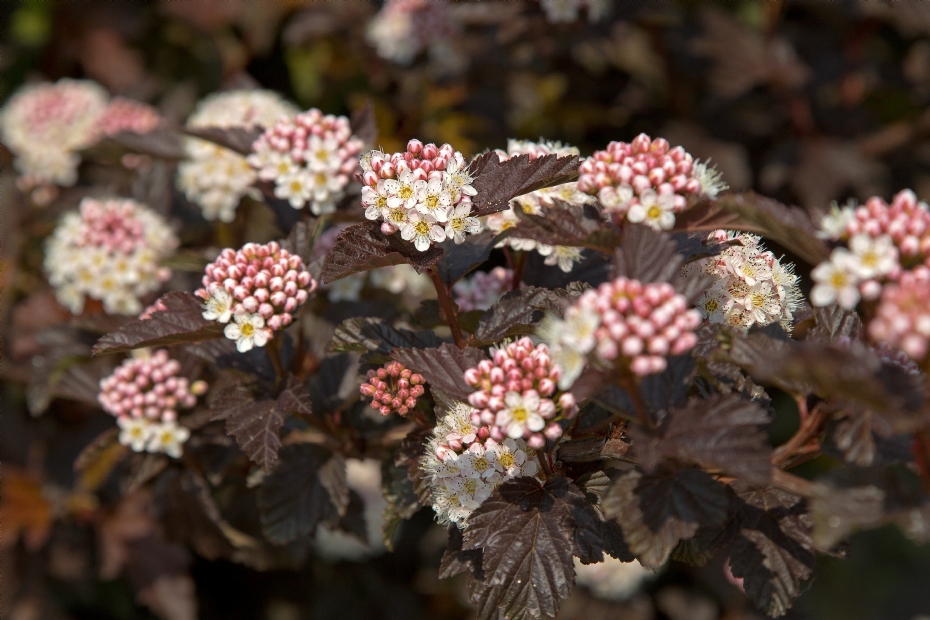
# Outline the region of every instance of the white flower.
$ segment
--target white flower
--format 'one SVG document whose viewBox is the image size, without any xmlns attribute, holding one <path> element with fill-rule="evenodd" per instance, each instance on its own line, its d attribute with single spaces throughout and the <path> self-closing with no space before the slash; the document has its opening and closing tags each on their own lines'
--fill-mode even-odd
<svg viewBox="0 0 930 620">
<path fill-rule="evenodd" d="M 507 477 L 534 476 L 538 470 L 538 464 L 534 461 L 529 461 L 526 452 L 526 443 L 521 439 L 507 438 L 503 442 L 492 445 L 491 451 L 494 455 L 493 463 L 495 468 Z"/>
<path fill-rule="evenodd" d="M 282 199 L 287 199 L 293 208 L 302 208 L 311 197 L 313 190 L 309 176 L 301 172 L 298 172 L 290 176 L 282 178 L 276 186 L 274 192 L 275 197 Z"/>
<path fill-rule="evenodd" d="M 668 230 L 672 228 L 675 221 L 674 210 L 674 194 L 669 193 L 657 194 L 651 190 L 647 190 L 640 195 L 639 204 L 632 205 L 627 213 L 627 219 L 634 223 L 643 223 L 657 230 Z"/>
<path fill-rule="evenodd" d="M 838 239 L 844 235 L 848 225 L 855 217 L 855 211 L 853 205 L 847 205 L 841 208 L 834 202 L 831 206 L 829 212 L 822 217 L 820 224 L 821 232 L 817 235 L 822 238 L 834 239 Z"/>
<path fill-rule="evenodd" d="M 255 346 L 262 347 L 268 342 L 268 334 L 264 327 L 264 319 L 258 314 L 251 314 L 243 309 L 233 315 L 234 322 L 228 324 L 224 330 L 224 334 L 228 339 L 236 340 L 237 350 L 242 353 L 250 350 Z"/>
<path fill-rule="evenodd" d="M 727 266 L 732 273 L 750 286 L 754 286 L 758 280 L 769 279 L 772 277 L 770 266 L 759 260 L 747 259 L 741 256 L 736 256 L 727 260 Z"/>
<path fill-rule="evenodd" d="M 893 271 L 898 266 L 898 252 L 891 238 L 886 235 L 874 238 L 866 234 L 859 234 L 852 237 L 849 241 L 849 247 L 856 259 L 855 274 L 862 279 L 871 279 L 886 275 Z"/>
<path fill-rule="evenodd" d="M 417 180 L 410 171 L 404 171 L 399 174 L 395 184 L 390 185 L 392 197 L 389 201 L 389 206 L 393 208 L 397 206 L 401 205 L 407 209 L 412 209 L 417 208 L 418 202 L 418 194 L 415 185 Z"/>
<path fill-rule="evenodd" d="M 416 207 L 419 212 L 432 215 L 439 222 L 447 222 L 448 210 L 452 203 L 452 198 L 448 191 L 445 190 L 440 179 L 434 178 L 428 182 L 422 180 L 415 182 L 415 187 L 417 194 L 417 203 Z"/>
<path fill-rule="evenodd" d="M 232 316 L 232 310 L 233 300 L 231 295 L 219 285 L 214 285 L 209 292 L 210 296 L 208 297 L 203 305 L 204 311 L 202 315 L 204 319 L 216 321 L 220 323 L 228 323 Z"/>
<path fill-rule="evenodd" d="M 152 430 L 147 445 L 148 452 L 162 452 L 174 458 L 179 458 L 182 453 L 182 445 L 190 437 L 190 432 L 187 428 L 179 426 L 175 421 L 169 421 L 159 424 L 155 423 L 151 424 Z"/>
<path fill-rule="evenodd" d="M 541 431 L 545 425 L 545 421 L 539 413 L 540 399 L 538 394 L 534 391 L 529 391 L 522 395 L 517 392 L 507 392 L 504 399 L 506 408 L 498 412 L 496 422 L 497 426 L 505 426 L 509 437 L 514 438 L 522 437 L 528 430 L 535 432 Z"/>
<path fill-rule="evenodd" d="M 335 140 L 331 139 L 322 139 L 315 135 L 311 135 L 308 139 L 307 148 L 304 153 L 308 169 L 313 172 L 321 172 L 328 173 L 338 171 L 342 164 L 342 160 L 338 153 L 339 143 Z"/>
<path fill-rule="evenodd" d="M 142 452 L 145 448 L 155 429 L 153 424 L 148 420 L 144 418 L 134 418 L 126 416 L 122 416 L 117 419 L 117 423 L 120 429 L 119 438 L 120 444 L 131 447 L 131 449 L 137 452 Z"/>
<path fill-rule="evenodd" d="M 693 176 L 700 182 L 702 195 L 712 198 L 716 198 L 719 192 L 728 189 L 729 186 L 722 180 L 722 175 L 715 167 L 711 168 L 708 161 L 705 162 L 696 161 L 693 166 L 692 171 Z"/>
<path fill-rule="evenodd" d="M 835 302 L 844 308 L 851 310 L 854 309 L 860 298 L 855 272 L 858 267 L 858 261 L 849 251 L 843 248 L 835 248 L 832 253 L 829 261 L 820 264 L 812 270 L 811 277 L 815 280 L 816 284 L 811 291 L 811 302 L 816 306 L 826 306 Z"/>
<path fill-rule="evenodd" d="M 727 312 L 733 304 L 732 300 L 728 299 L 728 296 L 723 293 L 715 287 L 704 293 L 701 298 L 697 301 L 696 305 L 706 319 L 713 323 L 720 323 L 724 322 Z"/>
<path fill-rule="evenodd" d="M 388 190 L 389 185 L 383 179 L 378 181 L 376 188 L 372 188 L 368 186 L 363 186 L 362 191 L 362 202 L 366 207 L 365 215 L 367 219 L 376 220 L 381 217 L 384 212 L 389 210 L 388 205 L 388 200 L 390 196 Z"/>
<path fill-rule="evenodd" d="M 407 222 L 401 226 L 401 234 L 403 239 L 408 241 L 412 240 L 417 250 L 421 251 L 426 251 L 430 246 L 432 241 L 440 242 L 444 240 L 446 236 L 442 227 L 437 224 L 433 216 L 426 214 L 422 214 L 416 211 L 410 211 L 408 213 Z"/>
<path fill-rule="evenodd" d="M 453 202 L 461 194 L 468 196 L 475 196 L 478 192 L 471 184 L 473 180 L 467 171 L 467 164 L 461 163 L 457 160 L 450 160 L 447 164 L 446 170 L 443 173 L 443 182 L 453 195 Z"/>
<path fill-rule="evenodd" d="M 744 302 L 744 308 L 752 315 L 754 322 L 764 325 L 774 322 L 780 318 L 782 309 L 777 293 L 769 282 L 759 282 L 751 289 Z"/>
<path fill-rule="evenodd" d="M 602 188 L 598 191 L 598 200 L 607 210 L 622 210 L 626 208 L 634 196 L 633 188 L 625 183 L 615 188 L 609 185 Z"/>
<path fill-rule="evenodd" d="M 570 272 L 576 263 L 582 261 L 581 249 L 569 246 L 555 246 L 551 254 L 545 258 L 544 264 L 549 265 L 558 265 L 561 270 L 566 273 Z"/>
<path fill-rule="evenodd" d="M 445 229 L 445 236 L 449 239 L 453 240 L 456 244 L 460 244 L 464 242 L 466 233 L 476 233 L 480 231 L 480 223 L 478 219 L 470 216 L 471 210 L 471 202 L 462 202 L 453 208 L 449 214 Z"/>
</svg>

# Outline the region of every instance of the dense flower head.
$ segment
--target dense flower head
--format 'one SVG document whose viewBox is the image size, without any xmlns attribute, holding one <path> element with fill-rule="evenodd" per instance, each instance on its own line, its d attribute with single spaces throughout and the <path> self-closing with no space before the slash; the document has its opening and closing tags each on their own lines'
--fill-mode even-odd
<svg viewBox="0 0 930 620">
<path fill-rule="evenodd" d="M 505 292 L 509 290 L 513 279 L 513 271 L 502 267 L 496 267 L 489 272 L 476 272 L 469 278 L 460 280 L 454 284 L 452 290 L 455 302 L 462 313 L 476 310 L 486 310 L 495 304 Z"/>
<path fill-rule="evenodd" d="M 556 199 L 569 204 L 582 205 L 594 202 L 595 198 L 579 191 L 577 181 L 535 191 L 518 197 L 512 200 L 508 209 L 488 216 L 487 223 L 488 229 L 497 234 L 516 226 L 520 221 L 515 209 L 534 215 L 543 215 L 545 207 L 553 206 Z M 550 246 L 531 239 L 521 238 L 512 234 L 500 242 L 497 247 L 510 246 L 516 250 L 527 251 L 535 250 L 546 258 L 544 262 L 548 265 L 557 265 L 566 273 L 570 272 L 576 263 L 582 259 L 580 249 L 566 246 Z M 577 148 L 557 142 L 545 141 L 533 142 L 510 139 L 507 152 L 496 150 L 501 162 L 519 155 L 528 155 L 531 160 L 543 156 L 553 154 L 560 156 L 576 156 L 580 153 Z"/>
<path fill-rule="evenodd" d="M 875 317 L 869 322 L 868 333 L 872 340 L 885 343 L 892 348 L 902 350 L 913 360 L 919 363 L 926 361 L 930 348 L 930 267 L 920 266 L 911 271 L 904 272 L 898 281 L 887 285 L 883 288 Z"/>
<path fill-rule="evenodd" d="M 202 281 L 203 287 L 195 293 L 205 300 L 203 318 L 226 324 L 226 336 L 236 341 L 240 351 L 246 351 L 255 346 L 262 346 L 278 330 L 291 324 L 296 310 L 306 301 L 316 288 L 317 282 L 306 269 L 301 258 L 280 247 L 276 241 L 265 244 L 246 243 L 240 250 L 224 249 L 214 262 L 206 266 Z"/>
<path fill-rule="evenodd" d="M 75 314 L 82 312 L 86 296 L 101 300 L 107 313 L 138 315 L 143 309 L 140 298 L 158 288 L 170 275 L 170 270 L 159 265 L 177 246 L 178 240 L 161 216 L 137 202 L 127 199 L 98 200 L 93 198 L 84 198 L 78 211 L 65 214 L 48 241 L 44 265 L 58 300 Z"/>
<path fill-rule="evenodd" d="M 712 323 L 722 323 L 741 329 L 747 329 L 755 325 L 762 326 L 778 322 L 789 332 L 793 327 L 793 314 L 803 300 L 798 284 L 799 277 L 794 274 L 794 264 L 788 263 L 784 264 L 762 245 L 760 236 L 732 231 L 718 230 L 711 232 L 707 239 L 722 243 L 731 243 L 738 240 L 739 245 L 730 245 L 718 255 L 692 263 L 685 270 L 700 269 L 705 273 L 716 278 L 716 282 L 703 294 L 697 305 L 703 316 Z"/>
<path fill-rule="evenodd" d="M 99 130 L 102 135 L 113 136 L 122 132 L 130 132 L 142 134 L 149 133 L 158 127 L 163 121 L 157 110 L 153 107 L 144 103 L 121 97 L 115 97 L 109 103 L 99 122 Z"/>
<path fill-rule="evenodd" d="M 385 234 L 393 234 L 400 230 L 402 238 L 413 242 L 418 251 L 426 251 L 433 244 L 449 239 L 458 244 L 464 242 L 466 234 L 479 232 L 480 224 L 476 217 L 471 216 L 471 196 L 476 195 L 463 155 L 448 144 L 425 144 L 415 139 L 409 141 L 405 151 L 388 155 L 380 151 L 370 151 L 361 158 L 363 188 L 362 199 L 367 220 L 382 220 L 381 230 Z"/>
<path fill-rule="evenodd" d="M 178 375 L 182 367 L 178 361 L 170 358 L 167 350 L 162 349 L 152 353 L 144 350 L 127 359 L 109 376 L 101 380 L 98 399 L 105 411 L 116 417 L 121 430 L 119 438 L 120 442 L 136 451 L 163 452 L 178 458 L 181 453 L 181 446 L 189 435 L 189 430 L 176 424 L 178 409 L 190 409 L 196 404 L 197 396 L 206 392 L 206 384 L 202 381 L 190 383 L 187 378 Z"/>
<path fill-rule="evenodd" d="M 369 370 L 367 374 L 368 381 L 360 385 L 360 392 L 364 395 L 372 398 L 370 406 L 384 416 L 394 413 L 405 417 L 416 406 L 418 398 L 423 395 L 425 381 L 422 375 L 412 372 L 397 361 L 391 361 L 383 367 L 376 370 Z"/>
<path fill-rule="evenodd" d="M 316 215 L 333 212 L 337 201 L 343 197 L 354 173 L 358 168 L 358 159 L 364 146 L 363 142 L 352 134 L 348 118 L 342 116 L 324 115 L 320 110 L 312 109 L 290 118 L 282 118 L 262 134 L 253 145 L 253 152 L 248 158 L 249 163 L 256 168 L 260 179 L 276 182 L 275 196 L 290 201 L 291 206 L 298 209 L 309 203 L 311 211 Z"/>
<path fill-rule="evenodd" d="M 453 31 L 446 3 L 427 0 L 388 0 L 368 25 L 366 36 L 369 43 L 374 46 L 380 57 L 403 65 L 411 63 L 416 55 L 430 46 L 445 39 Z"/>
<path fill-rule="evenodd" d="M 574 566 L 577 583 L 587 588 L 595 597 L 610 601 L 621 601 L 631 598 L 639 589 L 643 582 L 654 577 L 655 573 L 645 568 L 635 559 L 629 562 L 624 562 L 607 555 L 602 563 L 582 564 L 579 558 L 575 558 Z"/>
<path fill-rule="evenodd" d="M 534 476 L 540 471 L 537 452 L 521 438 L 509 438 L 497 440 L 490 436 L 490 428 L 473 422 L 477 412 L 464 403 L 455 403 L 438 419 L 432 437 L 421 461 L 421 469 L 426 473 L 437 520 L 444 525 L 454 523 L 463 529 L 467 518 L 491 493 L 502 482 L 522 476 Z"/>
<path fill-rule="evenodd" d="M 671 148 L 668 142 L 662 138 L 652 139 L 645 134 L 640 134 L 630 143 L 612 141 L 606 149 L 595 153 L 581 164 L 578 188 L 589 195 L 596 196 L 618 225 L 625 219 L 631 222 L 646 224 L 655 229 L 668 230 L 675 224 L 675 214 L 687 208 L 689 200 L 705 196 L 713 198 L 726 187 L 717 171 L 697 161 L 681 147 Z"/>
<path fill-rule="evenodd" d="M 188 199 L 200 207 L 205 218 L 210 220 L 233 221 L 238 203 L 245 194 L 256 191 L 252 187 L 258 177 L 244 156 L 206 140 L 190 137 L 185 139 L 186 159 L 179 164 L 177 183 Z M 265 90 L 240 90 L 213 94 L 201 101 L 186 123 L 191 128 L 242 128 L 271 127 L 282 117 L 291 117 L 297 113 L 297 109 L 274 92 Z"/>
<path fill-rule="evenodd" d="M 21 176 L 20 186 L 24 189 L 46 184 L 69 186 L 75 184 L 80 157 L 76 152 L 93 144 L 99 136 L 99 122 L 106 110 L 108 95 L 102 87 L 91 81 L 63 79 L 56 82 L 27 85 L 14 94 L 0 114 L 0 128 L 3 142 L 17 155 L 14 164 Z"/>
<path fill-rule="evenodd" d="M 661 372 L 667 368 L 667 356 L 684 354 L 698 343 L 694 331 L 701 323 L 701 313 L 697 310 L 688 308 L 687 300 L 668 283 L 645 283 L 621 277 L 583 293 L 564 313 L 564 319 L 548 315 L 538 333 L 550 344 L 553 361 L 563 369 L 559 387 L 567 390 L 578 377 L 586 364 L 592 362 L 602 366 L 623 366 L 638 377 Z"/>
<path fill-rule="evenodd" d="M 464 373 L 465 383 L 477 389 L 469 397 L 469 403 L 476 408 L 472 413 L 472 424 L 488 426 L 490 438 L 500 441 L 507 437 L 512 439 L 523 438 L 533 448 L 543 448 L 546 439 L 558 439 L 563 434 L 558 419 L 573 417 L 578 411 L 571 393 L 556 394 L 562 371 L 553 361 L 545 344 L 534 345 L 529 338 L 525 337 L 492 350 L 492 358 L 481 362 Z"/>
</svg>

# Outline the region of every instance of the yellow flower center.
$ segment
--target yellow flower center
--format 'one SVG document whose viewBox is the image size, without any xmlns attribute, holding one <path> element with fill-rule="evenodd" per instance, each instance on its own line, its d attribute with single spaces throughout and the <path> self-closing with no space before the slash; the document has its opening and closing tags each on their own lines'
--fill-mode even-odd
<svg viewBox="0 0 930 620">
<path fill-rule="evenodd" d="M 717 301 L 713 299 L 710 299 L 705 302 L 704 306 L 705 310 L 709 313 L 713 313 L 718 309 L 719 305 Z"/>
<path fill-rule="evenodd" d="M 392 209 L 389 214 L 389 220 L 394 224 L 398 224 L 402 223 L 406 221 L 406 212 L 402 209 Z"/>
<path fill-rule="evenodd" d="M 657 205 L 653 205 L 648 209 L 647 213 L 647 217 L 653 220 L 657 219 L 662 215 L 662 211 Z"/>
<path fill-rule="evenodd" d="M 316 158 L 321 161 L 325 161 L 328 157 L 328 151 L 321 149 L 316 152 Z"/>
<path fill-rule="evenodd" d="M 868 251 L 862 256 L 861 260 L 862 264 L 868 267 L 872 267 L 873 268 L 877 266 L 879 261 L 879 255 L 873 251 Z"/>
<path fill-rule="evenodd" d="M 514 465 L 515 461 L 514 457 L 510 453 L 505 453 L 500 456 L 499 461 L 502 466 L 506 469 L 508 469 Z"/>
<path fill-rule="evenodd" d="M 142 436 L 143 436 L 144 432 L 142 427 L 135 427 L 130 431 L 130 435 L 134 438 L 138 438 Z"/>
<path fill-rule="evenodd" d="M 503 231 L 514 227 L 516 223 L 511 220 L 504 220 L 501 226 L 501 231 Z"/>
<path fill-rule="evenodd" d="M 425 236 L 429 235 L 430 230 L 430 226 L 428 222 L 421 220 L 415 224 L 415 230 L 418 236 Z"/>
<path fill-rule="evenodd" d="M 477 481 L 473 479 L 468 479 L 464 484 L 464 490 L 468 493 L 474 493 L 477 489 Z"/>
<path fill-rule="evenodd" d="M 437 208 L 439 203 L 439 199 L 438 196 L 432 194 L 427 196 L 424 203 L 428 210 L 433 210 Z"/>
<path fill-rule="evenodd" d="M 830 277 L 830 281 L 831 285 L 835 288 L 842 288 L 846 286 L 848 282 L 848 278 L 846 274 L 841 271 L 837 270 L 832 273 Z"/>
<path fill-rule="evenodd" d="M 302 183 L 298 180 L 293 180 L 290 185 L 292 193 L 293 192 L 297 192 L 301 191 L 302 187 Z"/>
<path fill-rule="evenodd" d="M 522 406 L 518 406 L 511 409 L 511 417 L 515 420 L 519 422 L 523 422 L 527 420 L 529 414 L 526 408 Z"/>
<path fill-rule="evenodd" d="M 399 197 L 405 201 L 409 199 L 413 196 L 413 188 L 409 185 L 402 185 L 399 191 Z"/>
<path fill-rule="evenodd" d="M 377 200 L 376 205 L 378 209 L 382 209 L 386 207 L 387 205 L 387 198 L 384 196 L 379 196 Z"/>
<path fill-rule="evenodd" d="M 473 462 L 474 467 L 477 471 L 482 472 L 486 470 L 490 465 L 488 461 L 484 457 L 479 457 Z"/>
<path fill-rule="evenodd" d="M 246 323 L 241 325 L 240 329 L 242 336 L 247 337 L 253 337 L 255 330 L 254 326 L 250 323 Z"/>
<path fill-rule="evenodd" d="M 460 231 L 464 230 L 465 226 L 465 222 L 464 218 L 452 218 L 449 223 L 453 230 Z"/>
<path fill-rule="evenodd" d="M 324 185 L 326 182 L 327 178 L 325 174 L 321 173 L 317 173 L 315 176 L 315 180 L 318 185 Z"/>
<path fill-rule="evenodd" d="M 173 434 L 170 432 L 163 432 L 160 437 L 162 443 L 169 443 L 173 442 L 174 438 Z"/>
</svg>

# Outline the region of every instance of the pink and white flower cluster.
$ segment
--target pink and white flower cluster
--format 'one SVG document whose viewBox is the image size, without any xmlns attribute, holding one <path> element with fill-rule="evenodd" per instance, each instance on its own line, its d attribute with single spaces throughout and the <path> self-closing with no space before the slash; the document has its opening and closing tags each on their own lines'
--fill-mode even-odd
<svg viewBox="0 0 930 620">
<path fill-rule="evenodd" d="M 634 223 L 642 223 L 658 230 L 668 230 L 674 226 L 675 214 L 684 210 L 691 200 L 706 196 L 712 198 L 727 187 L 716 170 L 696 160 L 681 147 L 670 148 L 669 142 L 661 138 L 653 139 L 641 133 L 630 143 L 612 141 L 605 150 L 596 152 L 579 167 L 578 189 L 590 195 L 596 195 L 600 202 L 618 225 L 625 219 Z"/>
<path fill-rule="evenodd" d="M 143 134 L 149 133 L 161 125 L 163 119 L 155 108 L 147 104 L 122 97 L 115 97 L 109 103 L 99 123 L 99 130 L 102 135 L 111 136 L 124 132 Z"/>
<path fill-rule="evenodd" d="M 253 153 L 247 157 L 250 164 L 258 170 L 259 179 L 275 182 L 275 196 L 289 201 L 292 207 L 298 209 L 309 203 L 311 211 L 316 215 L 334 212 L 337 201 L 343 198 L 354 173 L 358 168 L 358 158 L 365 144 L 352 134 L 348 118 L 342 116 L 324 115 L 319 109 L 311 109 L 292 118 L 282 118 L 259 137 L 253 145 Z"/>
<path fill-rule="evenodd" d="M 576 182 L 572 182 L 535 191 L 513 199 L 508 209 L 488 216 L 487 227 L 496 234 L 515 227 L 520 221 L 515 209 L 520 208 L 523 212 L 534 215 L 543 215 L 545 208 L 554 205 L 556 199 L 570 204 L 581 205 L 594 202 L 594 198 L 580 191 Z M 576 263 L 582 259 L 580 248 L 565 246 L 552 246 L 511 234 L 499 243 L 497 247 L 509 246 L 519 251 L 536 251 L 545 258 L 545 265 L 557 265 L 566 273 L 570 272 Z M 579 155 L 578 149 L 558 142 L 543 141 L 537 142 L 515 140 L 510 139 L 506 153 L 500 149 L 496 151 L 501 162 L 524 153 L 531 159 L 552 154 L 563 156 Z"/>
<path fill-rule="evenodd" d="M 566 390 L 574 383 L 586 365 L 592 362 L 600 366 L 626 368 L 635 375 L 643 376 L 664 371 L 667 366 L 667 356 L 684 354 L 696 345 L 697 338 L 693 331 L 702 323 L 699 310 L 689 309 L 687 300 L 668 283 L 646 283 L 621 277 L 583 293 L 565 312 L 562 319 L 549 315 L 540 326 L 539 333 L 550 345 L 553 362 L 563 369 L 559 387 Z"/>
<path fill-rule="evenodd" d="M 370 406 L 384 416 L 396 413 L 401 416 L 405 416 L 417 405 L 417 400 L 425 391 L 424 385 L 425 381 L 422 375 L 412 372 L 397 361 L 391 361 L 383 367 L 376 370 L 369 370 L 367 374 L 368 381 L 360 385 L 360 392 L 364 395 L 372 398 Z"/>
<path fill-rule="evenodd" d="M 850 205 L 841 208 L 834 206 L 831 211 L 821 222 L 822 236 L 830 239 L 844 241 L 847 247 L 838 247 L 833 250 L 829 260 L 817 266 L 811 274 L 816 283 L 811 292 L 811 300 L 814 306 L 823 306 L 835 303 L 847 309 L 854 309 L 861 299 L 874 300 L 881 294 L 883 283 L 898 280 L 905 269 L 921 264 L 930 265 L 930 209 L 927 204 L 919 201 L 911 190 L 903 190 L 894 197 L 890 206 L 880 197 L 870 198 L 865 204 L 857 207 Z"/>
<path fill-rule="evenodd" d="M 388 155 L 380 151 L 372 151 L 361 157 L 362 178 L 363 182 L 362 197 L 366 218 L 370 220 L 382 220 L 381 231 L 388 235 L 400 231 L 403 239 L 413 242 L 418 251 L 426 251 L 433 244 L 449 239 L 458 244 L 464 242 L 466 233 L 477 233 L 481 228 L 477 218 L 471 216 L 471 199 L 476 193 L 463 156 L 450 145 L 425 144 L 415 139 L 408 142 L 406 151 Z"/>
<path fill-rule="evenodd" d="M 802 297 L 798 284 L 799 277 L 794 274 L 794 265 L 790 263 L 784 264 L 760 243 L 761 239 L 758 235 L 721 230 L 709 234 L 707 239 L 721 243 L 739 241 L 739 245 L 731 245 L 715 256 L 696 261 L 685 269 L 700 269 L 705 273 L 713 276 L 717 279 L 696 304 L 703 316 L 712 323 L 724 323 L 740 329 L 747 329 L 755 325 L 762 326 L 778 322 L 789 332 L 793 327 L 793 314 L 802 302 Z"/>
<path fill-rule="evenodd" d="M 879 304 L 874 318 L 869 322 L 868 329 L 869 336 L 874 340 L 886 343 L 891 347 L 902 350 L 913 360 L 919 363 L 927 362 L 930 351 L 930 267 L 921 265 L 913 270 L 904 272 L 896 282 L 887 284 L 882 290 Z"/>
<path fill-rule="evenodd" d="M 452 25 L 447 4 L 428 0 L 388 0 L 376 16 L 369 23 L 366 34 L 367 41 L 375 47 L 378 55 L 382 58 L 404 65 L 410 64 L 416 55 L 430 47 L 445 40 L 452 31 Z"/>
<path fill-rule="evenodd" d="M 535 345 L 526 337 L 492 350 L 492 359 L 484 360 L 464 373 L 465 383 L 478 389 L 469 396 L 469 403 L 477 409 L 472 412 L 472 425 L 487 425 L 490 438 L 500 441 L 507 437 L 512 439 L 523 438 L 531 448 L 543 448 L 546 438 L 554 440 L 561 437 L 563 430 L 558 420 L 572 417 L 578 412 L 572 393 L 556 395 L 562 369 L 554 363 L 545 344 Z"/>
<path fill-rule="evenodd" d="M 137 202 L 127 199 L 99 200 L 85 197 L 78 210 L 64 215 L 47 243 L 44 265 L 58 300 L 76 315 L 84 309 L 85 297 L 101 300 L 107 313 L 137 315 L 144 309 L 140 298 L 157 289 L 170 275 L 170 270 L 160 266 L 161 261 L 172 253 L 178 244 L 177 238 L 161 216 Z"/>
<path fill-rule="evenodd" d="M 120 429 L 119 442 L 137 451 L 162 452 L 176 458 L 181 456 L 183 444 L 189 436 L 189 430 L 177 425 L 177 409 L 189 409 L 195 406 L 198 395 L 205 394 L 207 385 L 201 380 L 190 384 L 187 378 L 178 375 L 182 367 L 178 361 L 170 358 L 167 350 L 161 349 L 152 354 L 145 350 L 137 351 L 109 376 L 101 380 L 98 399 L 105 411 L 116 417 Z"/>
<path fill-rule="evenodd" d="M 461 312 L 467 312 L 477 310 L 486 310 L 498 302 L 502 295 L 510 289 L 513 278 L 513 271 L 502 267 L 496 267 L 489 272 L 475 272 L 472 277 L 460 280 L 454 284 L 452 290 L 454 299 Z"/>
<path fill-rule="evenodd" d="M 190 137 L 185 139 L 186 158 L 178 166 L 177 186 L 189 200 L 200 207 L 205 219 L 233 222 L 238 204 L 247 193 L 259 199 L 260 195 L 253 186 L 258 177 L 256 172 L 243 155 L 211 142 L 197 138 Z M 213 94 L 201 101 L 186 123 L 190 128 L 236 128 L 253 129 L 273 126 L 282 117 L 291 117 L 297 114 L 297 109 L 275 92 L 266 90 L 238 90 Z"/>
<path fill-rule="evenodd" d="M 444 525 L 454 523 L 463 528 L 468 517 L 502 482 L 522 476 L 536 476 L 540 469 L 537 452 L 521 438 L 507 438 L 500 441 L 490 437 L 490 428 L 473 423 L 476 412 L 465 403 L 455 403 L 439 420 L 420 464 L 422 470 L 426 473 L 437 520 Z"/>
<path fill-rule="evenodd" d="M 306 301 L 316 288 L 317 282 L 306 269 L 301 258 L 280 247 L 277 241 L 262 245 L 249 242 L 239 250 L 225 249 L 214 262 L 206 266 L 201 288 L 195 293 L 205 300 L 203 317 L 228 325 L 224 332 L 228 339 L 236 340 L 238 350 L 243 353 L 257 346 L 262 348 L 275 332 L 291 324 L 294 318 L 293 313 Z"/>
</svg>

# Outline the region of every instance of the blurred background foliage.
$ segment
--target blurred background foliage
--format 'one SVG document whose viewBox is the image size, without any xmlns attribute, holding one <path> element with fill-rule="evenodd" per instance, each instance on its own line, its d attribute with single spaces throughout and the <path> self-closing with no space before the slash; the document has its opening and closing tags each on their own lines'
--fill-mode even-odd
<svg viewBox="0 0 930 620">
<path fill-rule="evenodd" d="M 536 1 L 435 3 L 434 17 L 417 24 L 420 47 L 407 65 L 380 56 L 365 32 L 382 5 L 360 1 L 296 1 L 66 2 L 5 0 L 0 8 L 0 100 L 6 101 L 22 83 L 66 77 L 91 78 L 118 94 L 154 103 L 167 118 L 182 122 L 202 96 L 221 89 L 256 86 L 277 90 L 303 107 L 345 114 L 373 100 L 382 149 L 396 151 L 410 138 L 450 143 L 467 155 L 505 146 L 507 138 L 563 140 L 589 154 L 612 140 L 629 140 L 641 132 L 666 138 L 700 158 L 712 158 L 733 190 L 751 189 L 820 212 L 834 200 L 885 196 L 909 186 L 925 201 L 930 192 L 930 2 L 615 2 L 600 19 L 552 23 Z M 145 493 L 115 512 L 102 509 L 113 499 L 81 492 L 94 482 L 75 478 L 71 464 L 82 448 L 111 422 L 76 402 L 56 401 L 41 418 L 30 417 L 26 404 L 38 331 L 65 319 L 41 281 L 41 241 L 50 230 L 48 218 L 35 217 L 15 195 L 10 153 L 2 148 L 2 231 L 3 421 L 0 437 L 3 478 L 0 600 L 3 618 L 148 618 L 186 618 L 183 600 L 195 596 L 201 618 L 290 620 L 300 618 L 456 618 L 469 616 L 456 582 L 440 582 L 435 575 L 445 536 L 422 510 L 405 530 L 396 552 L 364 564 L 309 562 L 298 570 L 264 572 L 202 558 L 157 558 L 165 562 L 192 562 L 196 594 L 183 581 L 146 589 L 149 600 L 139 600 L 133 592 L 150 577 L 137 565 L 117 579 L 128 548 L 153 526 L 144 516 Z M 892 528 L 854 536 L 845 560 L 822 558 L 811 586 L 787 617 L 816 620 L 914 620 L 930 617 L 930 547 L 915 547 Z M 564 607 L 563 617 L 668 618 L 672 620 L 761 617 L 725 577 L 721 557 L 699 570 L 678 564 L 666 568 L 636 599 L 611 607 L 580 590 Z M 785 404 L 772 434 L 790 433 L 797 415 Z M 830 468 L 828 456 L 810 466 Z"/>
</svg>

